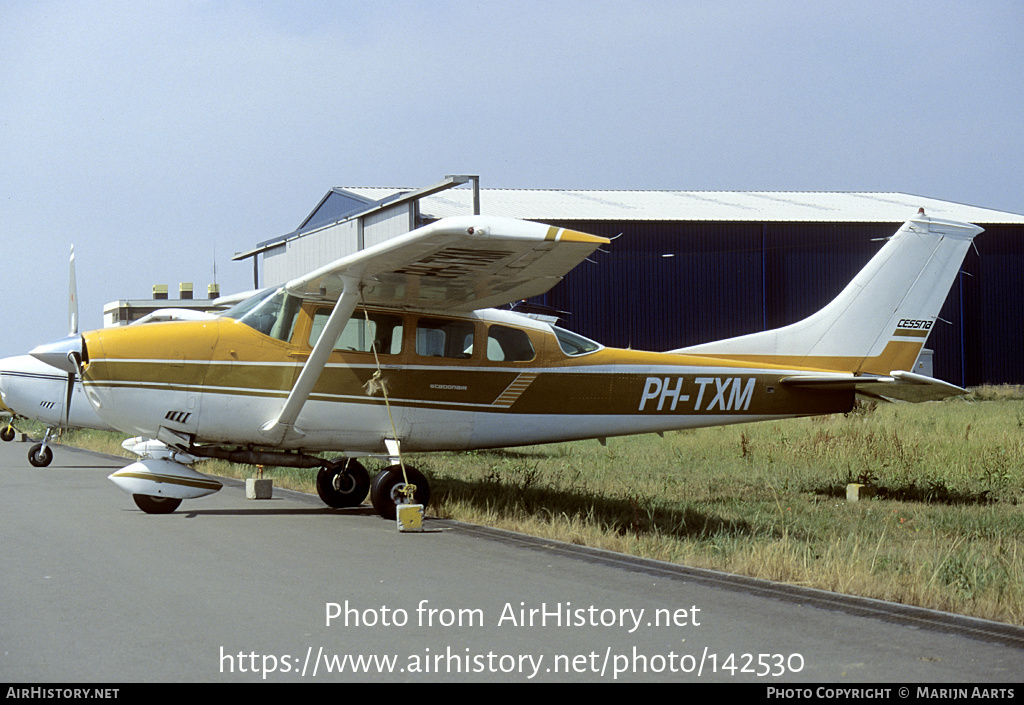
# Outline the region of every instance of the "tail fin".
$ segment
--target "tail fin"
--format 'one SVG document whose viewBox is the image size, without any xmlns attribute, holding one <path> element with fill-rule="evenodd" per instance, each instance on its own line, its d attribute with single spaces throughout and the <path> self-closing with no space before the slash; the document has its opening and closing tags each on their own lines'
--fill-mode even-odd
<svg viewBox="0 0 1024 705">
<path fill-rule="evenodd" d="M 888 375 L 893 370 L 911 370 L 941 309 L 973 239 L 983 229 L 975 225 L 925 216 L 923 212 L 906 222 L 833 301 L 806 319 L 781 328 L 681 349 L 674 352 L 768 364 L 814 368 L 824 370 Z"/>
</svg>

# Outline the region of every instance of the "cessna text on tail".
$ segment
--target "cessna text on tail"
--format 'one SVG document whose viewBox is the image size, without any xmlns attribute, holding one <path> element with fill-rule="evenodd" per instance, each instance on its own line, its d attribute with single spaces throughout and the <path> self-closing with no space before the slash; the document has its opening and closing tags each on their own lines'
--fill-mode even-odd
<svg viewBox="0 0 1024 705">
<path fill-rule="evenodd" d="M 910 372 L 972 240 L 981 228 L 920 215 L 904 224 L 836 299 L 806 320 L 779 329 L 663 353 L 608 348 L 549 323 L 493 307 L 543 293 L 606 239 L 534 223 L 479 216 L 443 220 L 340 260 L 277 289 L 260 293 L 215 320 L 156 324 L 88 332 L 73 345 L 55 344 L 32 351 L 41 360 L 73 370 L 79 359 L 88 398 L 103 421 L 133 435 L 155 439 L 189 456 L 316 468 L 319 496 L 330 506 L 359 505 L 368 493 L 380 514 L 392 517 L 405 489 L 424 504 L 429 492 L 424 476 L 401 463 L 378 474 L 372 484 L 358 457 L 375 456 L 400 459 L 401 452 L 499 447 L 594 438 L 849 411 L 856 393 L 917 401 L 964 393 L 958 387 Z M 203 476 L 175 459 L 143 460 L 110 477 L 148 511 L 173 511 L 180 501 L 217 490 Z M 324 450 L 337 455 L 330 463 L 312 454 Z"/>
</svg>

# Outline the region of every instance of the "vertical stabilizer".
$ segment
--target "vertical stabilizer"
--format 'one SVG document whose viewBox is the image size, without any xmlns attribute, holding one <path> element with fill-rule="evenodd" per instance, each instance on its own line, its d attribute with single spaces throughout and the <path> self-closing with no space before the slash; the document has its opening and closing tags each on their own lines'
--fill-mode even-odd
<svg viewBox="0 0 1024 705">
<path fill-rule="evenodd" d="M 975 225 L 929 217 L 920 212 L 916 217 L 906 222 L 833 301 L 806 319 L 781 328 L 681 349 L 674 352 L 762 363 L 859 373 L 887 374 L 895 370 L 911 370 L 941 309 L 973 239 L 983 229 Z"/>
</svg>

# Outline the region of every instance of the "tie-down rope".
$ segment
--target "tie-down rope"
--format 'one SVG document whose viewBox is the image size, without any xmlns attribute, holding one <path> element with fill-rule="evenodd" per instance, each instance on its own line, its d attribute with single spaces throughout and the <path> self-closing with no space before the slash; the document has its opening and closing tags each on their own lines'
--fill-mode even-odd
<svg viewBox="0 0 1024 705">
<path fill-rule="evenodd" d="M 389 400 L 386 383 L 382 375 L 382 370 L 376 346 L 376 336 L 371 336 L 371 349 L 375 358 L 376 370 L 368 382 L 364 386 L 368 394 L 372 395 L 375 389 L 379 388 L 382 392 L 393 437 L 396 443 L 398 462 L 403 475 L 404 485 L 400 492 L 406 496 L 407 501 L 412 502 L 416 487 L 409 482 L 401 452 L 401 447 L 394 422 Z M 368 334 L 370 330 L 370 320 L 368 314 L 368 310 L 364 308 L 364 313 Z"/>
</svg>

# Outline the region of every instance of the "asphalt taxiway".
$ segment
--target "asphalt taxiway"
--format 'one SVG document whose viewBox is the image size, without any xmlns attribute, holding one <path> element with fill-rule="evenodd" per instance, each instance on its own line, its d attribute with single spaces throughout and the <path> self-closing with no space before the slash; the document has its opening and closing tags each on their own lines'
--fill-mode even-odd
<svg viewBox="0 0 1024 705">
<path fill-rule="evenodd" d="M 316 497 L 275 489 L 273 500 L 247 500 L 242 483 L 229 480 L 218 494 L 186 502 L 173 515 L 146 515 L 105 477 L 128 462 L 67 447 L 56 447 L 52 465 L 41 470 L 28 465 L 26 443 L 0 443 L 0 683 L 439 681 L 622 681 L 877 684 L 1009 683 L 1024 674 L 1024 629 L 681 567 L 430 518 L 423 533 L 402 533 L 367 508 L 339 511 L 325 508 Z"/>
</svg>

